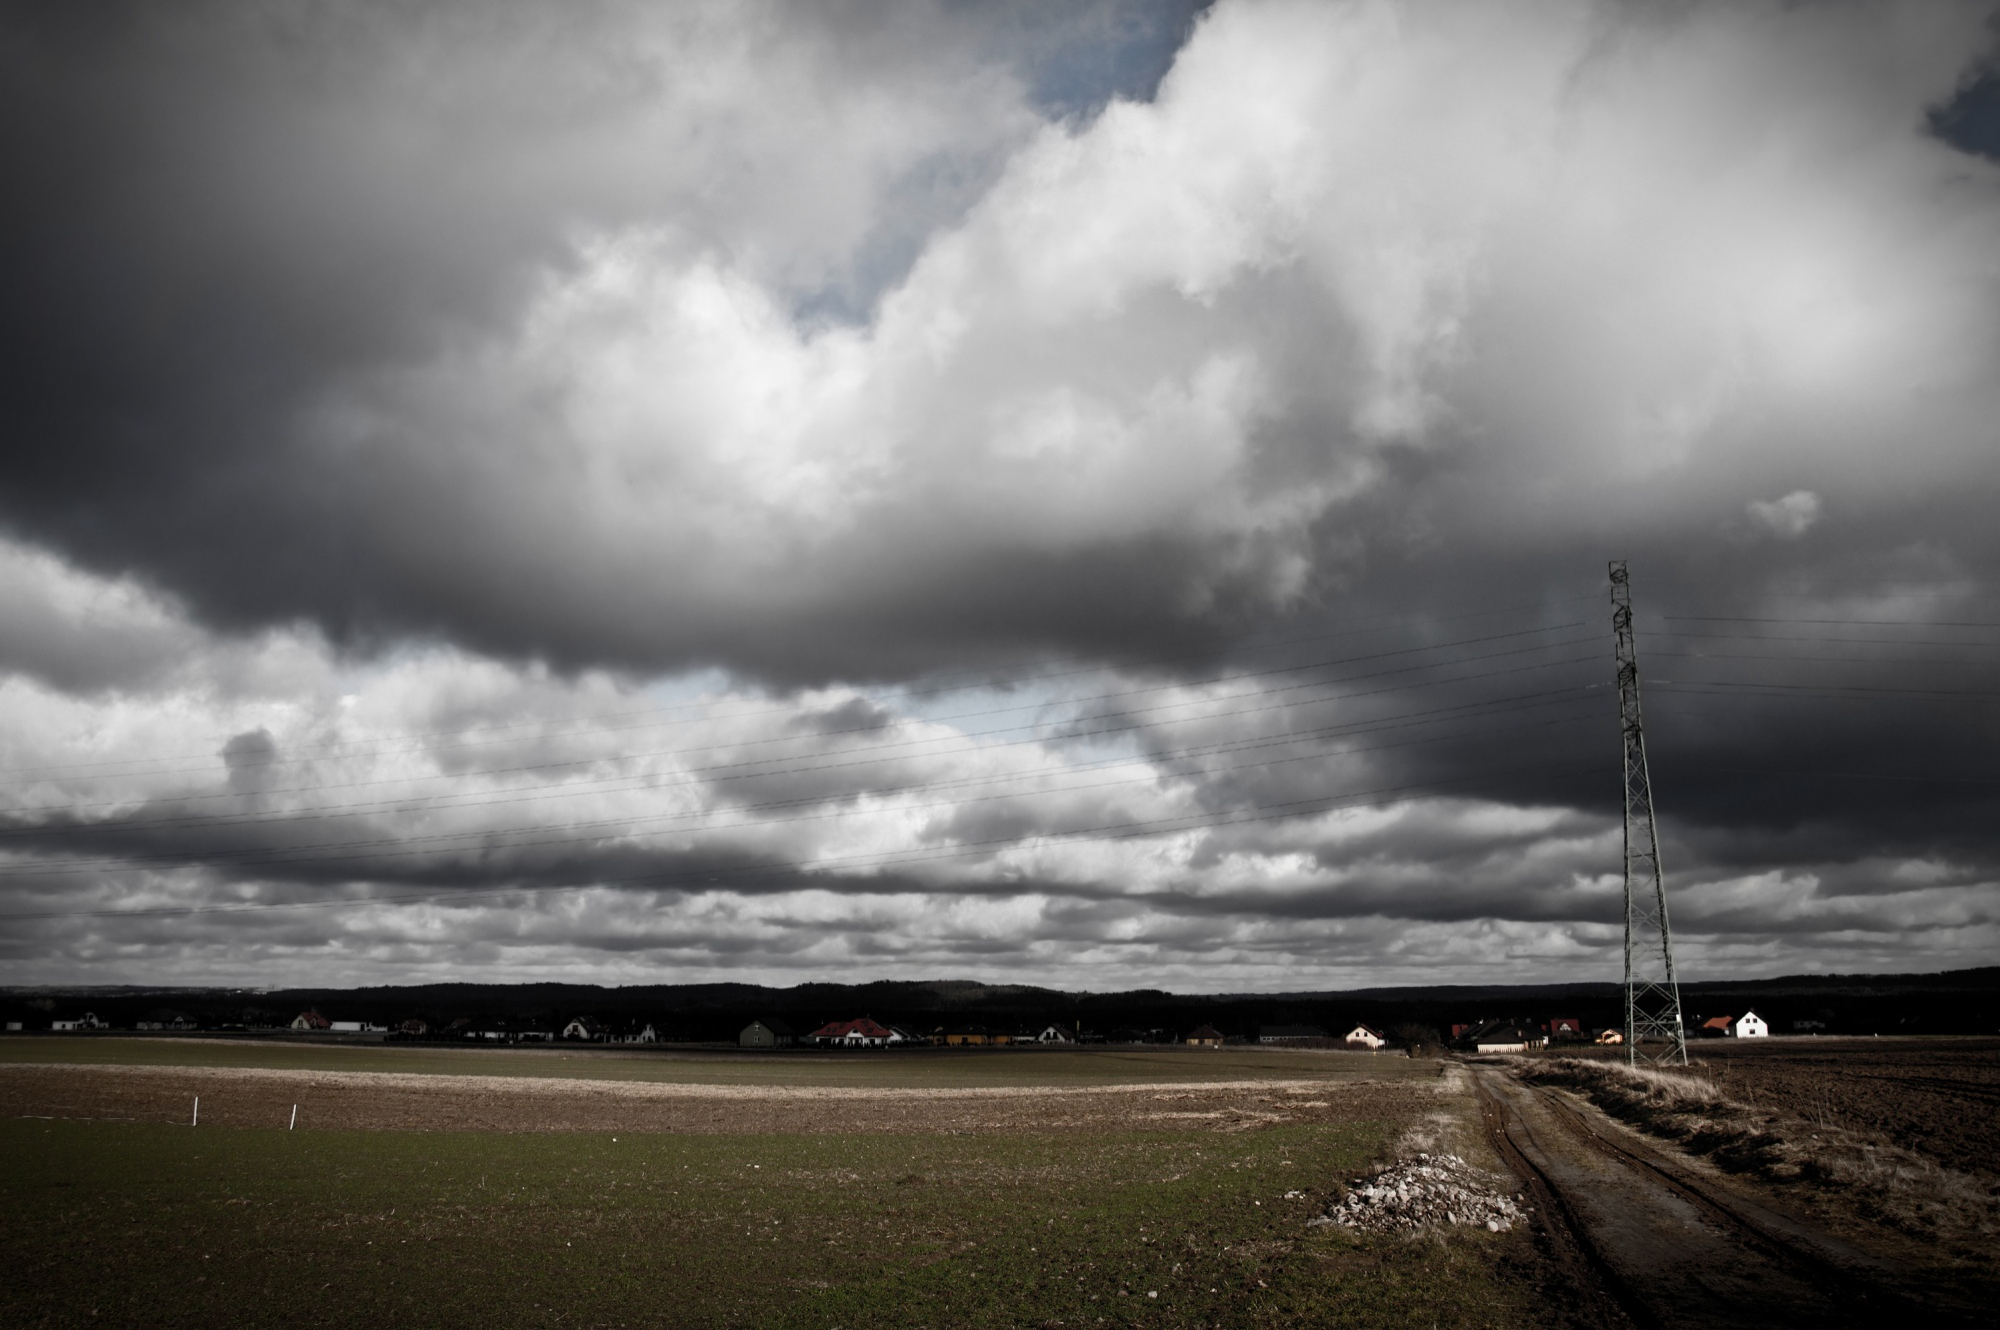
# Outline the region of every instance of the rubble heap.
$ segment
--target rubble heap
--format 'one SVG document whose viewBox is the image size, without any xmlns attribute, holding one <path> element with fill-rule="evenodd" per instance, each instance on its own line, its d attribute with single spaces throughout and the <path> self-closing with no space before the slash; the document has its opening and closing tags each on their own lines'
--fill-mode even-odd
<svg viewBox="0 0 2000 1330">
<path fill-rule="evenodd" d="M 1455 1155 L 1420 1153 L 1414 1158 L 1388 1166 L 1367 1179 L 1354 1179 L 1351 1191 L 1326 1214 L 1311 1221 L 1312 1225 L 1327 1224 L 1376 1231 L 1409 1230 L 1438 1224 L 1481 1225 L 1493 1232 L 1505 1231 L 1526 1215 L 1517 1199 L 1493 1191 L 1488 1184 L 1492 1180 Z"/>
</svg>

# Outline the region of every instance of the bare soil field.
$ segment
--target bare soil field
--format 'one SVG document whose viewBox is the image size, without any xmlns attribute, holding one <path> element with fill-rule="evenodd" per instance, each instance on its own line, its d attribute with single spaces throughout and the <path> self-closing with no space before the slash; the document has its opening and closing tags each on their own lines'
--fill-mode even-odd
<svg viewBox="0 0 2000 1330">
<path fill-rule="evenodd" d="M 1383 1061 L 1395 1078 L 1278 1079 L 1081 1086 L 948 1087 L 756 1086 L 358 1071 L 295 1071 L 264 1068 L 0 1064 L 0 1116 L 188 1124 L 198 1098 L 202 1125 L 274 1128 L 287 1127 L 296 1104 L 300 1129 L 521 1132 L 822 1133 L 882 1132 L 1243 1131 L 1285 1123 L 1331 1123 L 1363 1117 L 1401 1119 L 1434 1099 L 1437 1065 Z"/>
<path fill-rule="evenodd" d="M 1916 1039 L 1820 1038 L 1710 1041 L 1689 1047 L 1693 1071 L 1712 1081 L 1730 1097 L 1819 1126 L 1882 1139 L 1960 1171 L 2000 1179 L 2000 1039 Z"/>
<path fill-rule="evenodd" d="M 652 1081 L 724 1085 L 977 1087 L 1343 1077 L 1391 1078 L 1413 1073 L 1414 1064 L 1399 1054 L 1254 1047 L 1199 1049 L 1169 1046 L 1050 1049 L 908 1049 L 888 1051 L 740 1051 L 735 1049 L 569 1045 L 490 1047 L 456 1045 L 363 1043 L 303 1038 L 0 1034 L 0 1066 L 22 1063 L 251 1068 Z"/>
</svg>

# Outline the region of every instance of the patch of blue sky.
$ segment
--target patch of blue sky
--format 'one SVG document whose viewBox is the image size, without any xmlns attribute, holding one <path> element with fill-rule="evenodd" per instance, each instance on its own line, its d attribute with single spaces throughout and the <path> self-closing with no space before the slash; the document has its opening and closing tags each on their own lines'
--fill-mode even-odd
<svg viewBox="0 0 2000 1330">
<path fill-rule="evenodd" d="M 1962 151 L 2000 160 L 2000 72 L 1989 68 L 1979 76 L 1967 82 L 1950 101 L 1934 109 L 1930 118 L 1930 129 L 1941 139 Z"/>
<path fill-rule="evenodd" d="M 883 690 L 871 694 L 874 700 L 911 719 L 941 723 L 990 743 L 1017 743 L 1030 740 L 1060 741 L 1064 750 L 1077 761 L 1092 763 L 1133 758 L 1140 754 L 1136 731 L 1062 738 L 1062 731 L 1088 714 L 1088 704 L 1077 701 L 1080 693 L 1086 696 L 1116 690 L 1115 676 L 1105 675 L 1102 687 L 1094 683 L 1080 689 L 1075 679 L 1032 682 L 1008 688 L 986 687 L 941 691 Z"/>
<path fill-rule="evenodd" d="M 1012 67 L 1034 109 L 1048 120 L 1077 125 L 1087 123 L 1114 99 L 1148 103 L 1211 0 L 1050 0 L 999 5 L 967 0 L 964 6 L 985 26 L 986 59 Z M 871 322 L 882 298 L 906 279 L 933 234 L 959 222 L 991 185 L 1005 166 L 1006 148 L 990 147 L 977 153 L 934 153 L 897 181 L 881 204 L 880 218 L 851 255 L 843 271 L 792 301 L 792 322 L 806 330 L 835 326 L 861 327 Z"/>
</svg>

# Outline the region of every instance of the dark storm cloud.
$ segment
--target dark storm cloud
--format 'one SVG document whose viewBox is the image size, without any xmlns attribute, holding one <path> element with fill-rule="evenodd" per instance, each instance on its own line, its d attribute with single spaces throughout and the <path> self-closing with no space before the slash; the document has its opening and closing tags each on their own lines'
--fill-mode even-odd
<svg viewBox="0 0 2000 1330">
<path fill-rule="evenodd" d="M 1891 955 L 1898 930 L 1950 932 L 1922 955 L 1957 956 L 1991 939 L 2000 646 L 1999 413 L 1990 7 L 1438 7 L 1105 4 L 1096 6 L 446 6 L 10 8 L 0 20 L 0 140 L 18 203 L 1 215 L 1 599 L 8 900 L 20 911 L 461 895 L 320 926 L 203 914 L 203 937 L 258 936 L 380 967 L 455 931 L 470 965 L 511 953 L 560 971 L 564 948 L 836 966 L 876 954 L 941 965 L 981 956 L 1056 972 L 1091 956 L 1163 979 L 1204 967 L 1254 983 L 1278 966 L 1609 956 L 1618 818 L 1604 561 L 1632 559 L 1657 787 L 1693 944 L 1723 966 L 1829 947 Z M 644 710 L 661 688 L 689 707 L 693 739 L 577 719 Z M 1018 714 L 937 721 L 959 708 L 1035 701 Z M 472 892 L 561 886 L 504 906 Z"/>
</svg>

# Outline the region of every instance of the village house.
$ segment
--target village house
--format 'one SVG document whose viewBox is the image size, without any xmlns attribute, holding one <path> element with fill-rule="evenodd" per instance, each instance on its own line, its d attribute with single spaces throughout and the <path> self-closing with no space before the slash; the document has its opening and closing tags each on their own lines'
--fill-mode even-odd
<svg viewBox="0 0 2000 1330">
<path fill-rule="evenodd" d="M 1209 1024 L 1198 1027 L 1187 1036 L 1186 1044 L 1191 1047 L 1220 1048 L 1224 1042 L 1224 1035 Z"/>
<path fill-rule="evenodd" d="M 854 1020 L 831 1022 L 810 1034 L 807 1038 L 822 1047 L 870 1048 L 887 1046 L 905 1041 L 896 1032 L 864 1016 Z"/>
<path fill-rule="evenodd" d="M 1343 1042 L 1348 1049 L 1364 1049 L 1376 1052 L 1388 1043 L 1385 1037 L 1364 1024 L 1358 1024 L 1345 1035 Z"/>
<path fill-rule="evenodd" d="M 1700 1037 L 1730 1037 L 1735 1017 L 1726 1015 L 1699 1020 L 1695 1033 Z"/>
<path fill-rule="evenodd" d="M 931 1043 L 951 1046 L 984 1046 L 991 1042 L 991 1037 L 986 1027 L 975 1025 L 967 1025 L 947 1029 L 940 1027 L 932 1036 Z"/>
<path fill-rule="evenodd" d="M 295 1031 L 325 1031 L 331 1028 L 332 1022 L 312 1008 L 300 1013 L 290 1023 L 289 1028 Z"/>
<path fill-rule="evenodd" d="M 58 1031 L 102 1030 L 111 1028 L 109 1023 L 101 1019 L 93 1012 L 86 1011 L 81 1017 L 57 1019 L 51 1022 L 51 1030 Z"/>
<path fill-rule="evenodd" d="M 1584 1038 L 1583 1027 L 1580 1018 L 1556 1017 L 1548 1021 L 1545 1028 L 1552 1042 L 1560 1042 L 1568 1040 L 1580 1040 Z"/>
<path fill-rule="evenodd" d="M 1547 1035 L 1539 1026 L 1511 1021 L 1496 1021 L 1489 1023 L 1467 1037 L 1477 1053 L 1524 1053 L 1538 1051 L 1547 1046 Z"/>
<path fill-rule="evenodd" d="M 599 1022 L 584 1016 L 578 1016 L 569 1021 L 561 1030 L 560 1037 L 565 1040 L 582 1041 L 603 1041 L 608 1033 L 606 1027 Z"/>
<path fill-rule="evenodd" d="M 646 1022 L 635 1026 L 629 1025 L 622 1030 L 618 1037 L 618 1042 L 648 1044 L 658 1042 L 659 1036 L 653 1024 Z"/>
<path fill-rule="evenodd" d="M 1735 1021 L 1732 1027 L 1733 1037 L 1744 1038 L 1768 1037 L 1769 1032 L 1767 1023 L 1753 1011 L 1748 1011 Z"/>
<path fill-rule="evenodd" d="M 738 1040 L 739 1046 L 744 1048 L 767 1049 L 790 1047 L 796 1043 L 797 1037 L 793 1029 L 785 1021 L 772 1017 L 755 1019 L 739 1032 Z"/>
<path fill-rule="evenodd" d="M 1596 1036 L 1594 1042 L 1599 1045 L 1622 1045 L 1624 1041 L 1624 1035 L 1622 1030 L 1611 1028 L 1607 1028 L 1600 1031 Z"/>
<path fill-rule="evenodd" d="M 1077 1042 L 1077 1037 L 1074 1032 L 1058 1025 L 1052 1024 L 1043 1029 L 1035 1038 L 1037 1042 L 1044 1044 L 1072 1044 Z"/>
</svg>

